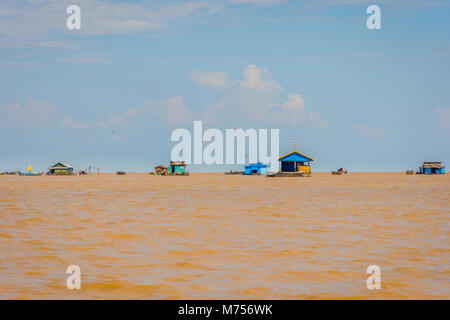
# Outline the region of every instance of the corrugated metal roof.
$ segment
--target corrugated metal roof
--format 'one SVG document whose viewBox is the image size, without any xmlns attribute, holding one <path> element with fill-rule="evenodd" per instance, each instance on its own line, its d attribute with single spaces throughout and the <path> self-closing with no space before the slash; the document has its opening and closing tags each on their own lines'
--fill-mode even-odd
<svg viewBox="0 0 450 320">
<path fill-rule="evenodd" d="M 301 153 L 297 151 L 294 151 L 292 152 L 280 157 L 278 160 L 280 161 L 284 158 L 285 158 L 294 154 L 297 154 L 310 160 L 310 161 L 314 161 L 314 159 Z"/>
<path fill-rule="evenodd" d="M 260 167 L 258 168 L 265 167 L 269 167 L 267 166 L 269 165 L 260 163 L 257 163 L 253 164 L 249 164 L 245 167 L 247 168 L 252 167 Z"/>
</svg>

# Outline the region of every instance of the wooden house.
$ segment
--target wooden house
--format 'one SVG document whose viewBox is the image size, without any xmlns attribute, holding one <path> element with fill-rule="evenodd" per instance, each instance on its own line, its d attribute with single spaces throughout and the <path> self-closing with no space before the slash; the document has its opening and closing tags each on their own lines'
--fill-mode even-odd
<svg viewBox="0 0 450 320">
<path fill-rule="evenodd" d="M 67 164 L 62 162 L 58 162 L 53 166 L 48 168 L 48 174 L 51 175 L 72 175 L 74 174 L 73 167 Z"/>
<path fill-rule="evenodd" d="M 440 162 L 423 162 L 423 165 L 420 167 L 419 168 L 418 174 L 445 174 L 445 166 Z"/>
<path fill-rule="evenodd" d="M 188 173 L 186 170 L 186 164 L 184 161 L 180 162 L 175 162 L 171 161 L 169 166 L 168 169 L 168 173 L 171 175 L 188 175 Z"/>
<path fill-rule="evenodd" d="M 168 167 L 162 165 L 158 165 L 160 166 L 155 167 L 154 174 L 157 175 L 164 175 L 168 173 Z"/>
</svg>

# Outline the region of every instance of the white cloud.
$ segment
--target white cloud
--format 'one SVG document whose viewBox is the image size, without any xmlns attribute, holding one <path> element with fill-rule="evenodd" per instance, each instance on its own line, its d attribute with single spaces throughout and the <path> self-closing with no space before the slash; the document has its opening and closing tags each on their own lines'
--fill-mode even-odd
<svg viewBox="0 0 450 320">
<path fill-rule="evenodd" d="M 327 120 L 321 117 L 318 113 L 314 112 L 309 112 L 308 115 L 308 121 L 315 126 L 321 128 L 328 128 L 329 125 Z"/>
<path fill-rule="evenodd" d="M 104 129 L 112 127 L 117 127 L 123 125 L 126 121 L 130 120 L 136 116 L 139 111 L 134 108 L 122 113 L 112 113 L 106 121 L 99 121 L 95 123 L 78 122 L 66 116 L 63 116 L 60 121 L 60 124 L 64 127 L 74 129 L 82 129 L 99 128 Z"/>
<path fill-rule="evenodd" d="M 90 125 L 84 122 L 77 122 L 70 118 L 66 116 L 63 116 L 60 121 L 62 126 L 65 127 L 75 129 L 86 129 L 91 127 Z"/>
<path fill-rule="evenodd" d="M 228 85 L 229 76 L 227 73 L 219 71 L 215 72 L 204 72 L 196 71 L 191 73 L 190 77 L 193 82 L 199 85 L 214 89 L 225 89 Z"/>
<path fill-rule="evenodd" d="M 0 69 L 7 70 L 34 70 L 39 68 L 40 64 L 34 61 L 20 61 L 6 60 L 0 59 Z"/>
<path fill-rule="evenodd" d="M 133 118 L 137 115 L 138 111 L 137 109 L 133 108 L 132 108 L 123 113 L 112 113 L 109 117 L 108 121 L 106 122 L 107 126 L 119 126 L 126 122 L 127 121 Z"/>
<path fill-rule="evenodd" d="M 3 0 L 0 4 L 0 34 L 6 37 L 21 37 L 25 39 L 45 38 L 52 33 L 61 34 L 68 33 L 76 35 L 120 34 L 164 29 L 173 24 L 181 23 L 193 15 L 201 14 L 210 15 L 217 11 L 217 5 L 215 1 L 153 1 L 149 0 L 136 2 L 95 0 L 77 0 L 76 4 L 81 7 L 81 30 L 71 31 L 66 28 L 66 20 L 68 16 L 66 9 L 69 5 L 73 4 L 73 0 L 58 0 L 36 1 L 32 3 L 20 2 L 13 0 Z"/>
<path fill-rule="evenodd" d="M 282 86 L 275 82 L 267 68 L 260 68 L 255 65 L 248 65 L 243 72 L 243 79 L 236 81 L 238 86 L 230 88 L 225 95 L 216 105 L 209 107 L 198 117 L 215 124 L 223 121 L 236 123 L 236 125 L 241 123 L 252 123 L 256 122 L 270 124 L 286 124 L 290 126 L 294 126 L 300 123 L 310 124 L 315 127 L 324 128 L 328 127 L 328 122 L 315 112 L 307 111 L 305 101 L 300 94 L 289 94 L 286 101 L 280 105 L 280 104 L 273 101 L 282 91 Z"/>
<path fill-rule="evenodd" d="M 45 102 L 41 102 L 30 97 L 24 105 L 17 103 L 7 105 L 0 108 L 0 126 L 18 125 L 25 129 L 34 129 L 42 126 L 48 123 L 50 120 L 58 110 Z"/>
<path fill-rule="evenodd" d="M 234 81 L 234 85 L 226 86 L 224 93 L 217 103 L 207 107 L 201 112 L 195 113 L 187 108 L 182 98 L 178 96 L 156 102 L 149 102 L 145 108 L 154 115 L 162 119 L 167 123 L 172 124 L 187 122 L 197 119 L 206 121 L 211 125 L 221 125 L 244 126 L 260 124 L 269 125 L 279 124 L 294 126 L 301 123 L 320 128 L 327 128 L 329 123 L 316 112 L 307 110 L 305 101 L 300 94 L 289 94 L 286 101 L 280 104 L 274 101 L 281 94 L 282 88 L 273 78 L 267 68 L 260 68 L 252 64 L 246 67 L 243 72 L 243 79 Z M 208 73 L 195 74 L 195 81 L 207 86 L 220 87 L 225 84 L 225 75 L 210 72 Z"/>
<path fill-rule="evenodd" d="M 274 114 L 274 118 L 283 123 L 286 123 L 291 126 L 294 126 L 300 123 L 307 123 L 319 128 L 328 128 L 328 121 L 323 118 L 317 113 L 311 111 L 307 112 L 305 100 L 303 98 L 300 94 L 289 94 L 287 101 L 282 104 L 280 111 Z"/>
<path fill-rule="evenodd" d="M 281 105 L 281 111 L 280 115 L 283 120 L 291 125 L 295 125 L 299 122 L 304 121 L 306 117 L 305 112 L 305 102 L 301 95 L 297 94 L 290 94 L 287 101 Z"/>
<path fill-rule="evenodd" d="M 166 123 L 171 124 L 175 124 L 194 121 L 196 117 L 194 113 L 189 110 L 185 105 L 183 99 L 179 96 L 175 96 L 167 99 L 162 100 L 158 102 L 147 102 L 145 109 L 155 115 L 163 119 Z"/>
<path fill-rule="evenodd" d="M 283 88 L 272 79 L 272 75 L 265 66 L 263 69 L 259 68 L 255 65 L 251 64 L 252 65 L 248 65 L 244 71 L 243 80 L 238 80 L 241 87 L 249 89 L 265 91 L 281 91 Z"/>
<path fill-rule="evenodd" d="M 366 137 L 378 139 L 385 139 L 389 136 L 388 132 L 383 129 L 374 127 L 367 126 L 362 124 L 357 124 L 355 127 L 361 136 Z"/>
</svg>

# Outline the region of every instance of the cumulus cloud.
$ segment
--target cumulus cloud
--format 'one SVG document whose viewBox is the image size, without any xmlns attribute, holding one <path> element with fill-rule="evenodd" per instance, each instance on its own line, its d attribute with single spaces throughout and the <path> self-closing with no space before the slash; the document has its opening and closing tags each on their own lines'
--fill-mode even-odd
<svg viewBox="0 0 450 320">
<path fill-rule="evenodd" d="M 252 65 L 248 65 L 244 71 L 243 80 L 238 80 L 241 87 L 249 89 L 270 92 L 275 91 L 281 91 L 282 87 L 272 79 L 272 75 L 266 67 L 259 68 L 255 65 L 251 64 Z"/>
<path fill-rule="evenodd" d="M 300 123 L 311 125 L 315 127 L 324 128 L 328 127 L 328 122 L 316 112 L 307 111 L 305 101 L 301 95 L 295 93 L 287 95 L 287 100 L 281 105 L 273 101 L 281 94 L 283 88 L 273 79 L 272 75 L 267 68 L 261 68 L 251 64 L 246 67 L 243 72 L 243 79 L 234 82 L 236 85 L 229 88 L 219 102 L 212 106 L 206 108 L 203 113 L 198 115 L 198 118 L 207 121 L 212 124 L 218 124 L 225 122 L 232 122 L 238 125 L 247 123 L 286 124 L 290 126 L 294 126 Z"/>
<path fill-rule="evenodd" d="M 290 94 L 287 101 L 282 104 L 280 117 L 284 118 L 282 119 L 291 125 L 295 125 L 299 122 L 305 120 L 306 116 L 305 115 L 305 102 L 301 95 L 297 94 Z"/>
<path fill-rule="evenodd" d="M 357 124 L 355 127 L 360 135 L 364 137 L 374 138 L 377 139 L 385 139 L 389 136 L 388 132 L 383 129 L 364 125 L 362 124 Z"/>
<path fill-rule="evenodd" d="M 148 102 L 145 107 L 146 110 L 159 117 L 167 123 L 172 125 L 187 122 L 193 121 L 196 117 L 194 113 L 189 110 L 185 105 L 183 99 L 179 96 L 175 96 L 167 99 L 164 99 L 158 102 Z"/>
<path fill-rule="evenodd" d="M 280 104 L 276 102 L 284 88 L 275 81 L 267 68 L 249 64 L 243 71 L 242 79 L 228 82 L 228 76 L 222 72 L 193 73 L 193 79 L 200 84 L 210 87 L 222 88 L 228 83 L 222 96 L 217 103 L 206 107 L 202 112 L 193 112 L 185 105 L 183 99 L 179 96 L 173 97 L 156 102 L 148 102 L 145 107 L 148 112 L 170 124 L 186 123 L 195 120 L 203 120 L 212 125 L 223 125 L 244 126 L 260 124 L 269 125 L 283 125 L 294 126 L 300 124 L 305 124 L 319 128 L 328 128 L 328 122 L 316 112 L 307 110 L 304 98 L 299 94 L 289 94 L 285 102 Z"/>
<path fill-rule="evenodd" d="M 282 104 L 280 110 L 272 115 L 273 119 L 291 126 L 294 126 L 301 123 L 306 123 L 319 128 L 328 128 L 328 121 L 321 117 L 318 113 L 306 110 L 306 104 L 304 98 L 299 94 L 289 94 L 287 101 Z M 276 108 L 277 104 L 273 107 Z"/>
<path fill-rule="evenodd" d="M 50 119 L 59 111 L 48 103 L 36 100 L 30 97 L 25 104 L 16 103 L 7 105 L 0 107 L 0 126 L 18 125 L 25 129 L 34 129 L 42 126 L 48 123 Z"/>
<path fill-rule="evenodd" d="M 228 85 L 229 76 L 227 73 L 219 71 L 215 72 L 204 72 L 196 71 L 191 73 L 190 77 L 193 82 L 199 85 L 214 89 L 225 89 Z"/>
</svg>

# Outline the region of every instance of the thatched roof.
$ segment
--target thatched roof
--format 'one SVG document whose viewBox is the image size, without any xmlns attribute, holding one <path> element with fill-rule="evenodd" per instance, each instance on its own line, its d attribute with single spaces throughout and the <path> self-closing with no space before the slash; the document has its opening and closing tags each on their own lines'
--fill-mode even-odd
<svg viewBox="0 0 450 320">
<path fill-rule="evenodd" d="M 422 168 L 433 168 L 438 169 L 445 168 L 445 166 L 440 162 L 424 162 L 422 166 Z"/>
<path fill-rule="evenodd" d="M 49 170 L 54 169 L 72 169 L 74 168 L 70 165 L 66 163 L 62 162 L 59 162 L 53 166 L 48 168 Z"/>
</svg>

